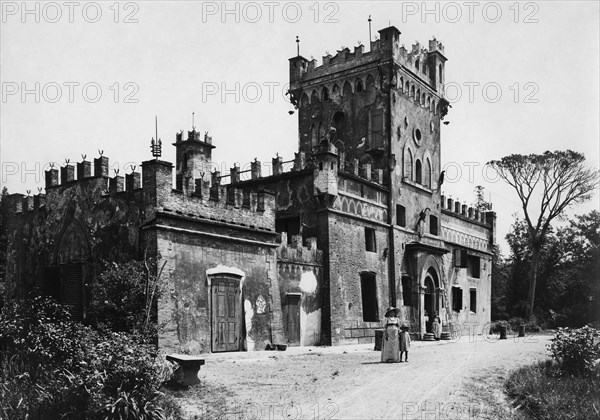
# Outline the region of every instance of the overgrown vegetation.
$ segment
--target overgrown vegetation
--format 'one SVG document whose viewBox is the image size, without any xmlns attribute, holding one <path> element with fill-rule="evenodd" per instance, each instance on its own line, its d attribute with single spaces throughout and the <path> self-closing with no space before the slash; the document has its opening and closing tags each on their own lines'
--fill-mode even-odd
<svg viewBox="0 0 600 420">
<path fill-rule="evenodd" d="M 42 419 L 53 418 L 76 419 L 161 419 L 181 417 L 178 406 L 171 397 L 160 391 L 161 386 L 171 373 L 171 366 L 156 351 L 156 298 L 160 292 L 158 276 L 153 276 L 148 265 L 141 262 L 132 262 L 122 265 L 108 264 L 100 277 L 100 283 L 94 286 L 90 310 L 89 325 L 71 321 L 67 308 L 48 298 L 33 294 L 24 299 L 7 301 L 0 315 L 0 419 Z"/>
<path fill-rule="evenodd" d="M 506 383 L 506 391 L 517 407 L 522 409 L 532 417 L 538 419 L 583 419 L 600 418 L 600 346 L 599 341 L 600 331 L 587 326 L 580 329 L 560 329 L 547 347 L 552 359 L 519 369 L 511 374 Z"/>
<path fill-rule="evenodd" d="M 565 226 L 548 230 L 545 243 L 541 251 L 536 284 L 534 317 L 527 323 L 527 302 L 529 291 L 528 274 L 531 270 L 531 251 L 524 221 L 516 219 L 506 237 L 510 247 L 510 255 L 504 260 L 498 251 L 494 255 L 493 264 L 492 301 L 492 319 L 497 320 L 501 319 L 508 320 L 513 324 L 517 322 L 529 325 L 528 330 L 535 330 L 537 325 L 543 328 L 572 327 L 579 327 L 592 322 L 600 316 L 594 309 L 593 302 L 600 300 L 600 285 L 597 280 L 600 273 L 600 212 L 594 211 L 568 220 Z"/>
<path fill-rule="evenodd" d="M 70 321 L 68 311 L 62 306 L 47 298 L 32 296 L 25 299 L 7 302 L 0 317 L 0 375 L 2 383 L 0 387 L 0 417 L 8 419 L 89 418 L 161 419 L 176 416 L 176 412 L 166 413 L 161 406 L 172 406 L 158 389 L 170 373 L 170 367 L 157 356 L 153 346 L 140 344 L 130 334 L 95 330 L 80 323 Z M 123 416 L 126 407 L 128 414 Z"/>
</svg>

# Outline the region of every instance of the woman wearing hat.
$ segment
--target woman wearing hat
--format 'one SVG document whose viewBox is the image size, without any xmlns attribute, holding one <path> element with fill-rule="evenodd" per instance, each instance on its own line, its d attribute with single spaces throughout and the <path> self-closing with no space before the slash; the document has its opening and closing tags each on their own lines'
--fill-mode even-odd
<svg viewBox="0 0 600 420">
<path fill-rule="evenodd" d="M 399 328 L 398 309 L 394 307 L 389 307 L 385 314 L 384 329 L 382 349 L 381 358 L 381 362 L 399 362 Z"/>
</svg>

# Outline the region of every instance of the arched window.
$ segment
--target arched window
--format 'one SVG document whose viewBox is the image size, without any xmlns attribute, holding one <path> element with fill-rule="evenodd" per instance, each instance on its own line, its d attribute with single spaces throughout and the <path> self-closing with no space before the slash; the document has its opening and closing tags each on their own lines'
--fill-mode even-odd
<svg viewBox="0 0 600 420">
<path fill-rule="evenodd" d="M 344 97 L 353 93 L 352 90 L 351 84 L 350 83 L 346 81 L 343 86 L 343 92 L 342 94 Z"/>
<path fill-rule="evenodd" d="M 404 175 L 406 179 L 412 181 L 413 177 L 412 175 L 413 171 L 413 158 L 412 153 L 410 149 L 406 149 L 405 160 L 405 165 L 404 169 L 405 171 Z"/>
<path fill-rule="evenodd" d="M 425 93 L 422 93 L 421 98 L 420 104 L 423 105 L 425 105 Z"/>
<path fill-rule="evenodd" d="M 415 63 L 415 67 L 417 70 L 417 72 L 420 68 L 420 60 L 418 59 L 416 59 Z"/>
<path fill-rule="evenodd" d="M 400 77 L 400 84 L 399 82 L 400 91 L 403 91 L 404 87 L 404 84 L 403 77 Z"/>
<path fill-rule="evenodd" d="M 417 89 L 416 94 L 414 98 L 414 100 L 418 103 L 420 103 L 420 98 L 421 96 L 420 89 Z"/>
<path fill-rule="evenodd" d="M 359 93 L 363 91 L 363 87 L 362 82 L 359 78 L 356 82 L 355 89 L 356 92 Z"/>
<path fill-rule="evenodd" d="M 429 188 L 431 189 L 432 187 L 432 170 L 431 163 L 428 157 L 427 159 L 426 157 L 425 168 L 424 185 Z"/>
<path fill-rule="evenodd" d="M 416 160 L 415 169 L 415 182 L 419 184 L 422 184 L 422 165 L 420 160 L 418 159 Z"/>
<path fill-rule="evenodd" d="M 409 94 L 409 90 L 411 89 L 409 89 L 410 87 L 408 79 L 405 83 L 405 93 L 408 94 Z"/>
<path fill-rule="evenodd" d="M 443 83 L 443 71 L 441 63 L 438 68 L 439 70 L 439 82 L 442 83 Z"/>
<path fill-rule="evenodd" d="M 309 98 L 307 94 L 305 93 L 303 93 L 301 97 L 301 107 L 304 107 L 308 105 L 309 103 Z"/>
<path fill-rule="evenodd" d="M 343 112 L 339 111 L 334 114 L 334 115 L 332 119 L 333 125 L 336 128 L 337 138 L 343 138 L 343 134 L 345 122 L 345 115 Z"/>
<path fill-rule="evenodd" d="M 327 88 L 325 86 L 322 90 L 322 101 L 326 101 L 329 100 L 329 93 Z"/>
<path fill-rule="evenodd" d="M 366 79 L 366 90 L 371 91 L 375 86 L 375 81 L 373 77 L 369 74 Z"/>
<path fill-rule="evenodd" d="M 413 86 L 415 85 L 411 86 L 410 95 L 411 98 L 414 98 L 415 96 L 415 86 Z"/>
<path fill-rule="evenodd" d="M 310 134 L 310 143 L 311 147 L 317 145 L 318 143 L 318 135 L 317 128 L 314 123 L 312 125 L 311 123 Z"/>
<path fill-rule="evenodd" d="M 312 94 L 311 95 L 311 104 L 319 103 L 320 101 L 319 96 L 316 90 L 313 90 Z"/>
</svg>

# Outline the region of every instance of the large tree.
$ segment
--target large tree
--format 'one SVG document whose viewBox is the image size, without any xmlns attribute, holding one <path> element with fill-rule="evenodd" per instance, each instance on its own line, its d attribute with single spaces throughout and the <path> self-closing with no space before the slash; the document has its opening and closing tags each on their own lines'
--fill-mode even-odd
<svg viewBox="0 0 600 420">
<path fill-rule="evenodd" d="M 499 160 L 489 161 L 488 165 L 495 169 L 499 176 L 515 190 L 521 203 L 527 228 L 528 238 L 531 248 L 531 259 L 527 305 L 527 317 L 531 318 L 533 314 L 538 270 L 540 259 L 540 254 L 552 221 L 561 215 L 569 205 L 588 200 L 598 185 L 598 171 L 585 166 L 585 158 L 583 154 L 569 150 L 526 155 L 515 154 L 504 157 Z"/>
</svg>

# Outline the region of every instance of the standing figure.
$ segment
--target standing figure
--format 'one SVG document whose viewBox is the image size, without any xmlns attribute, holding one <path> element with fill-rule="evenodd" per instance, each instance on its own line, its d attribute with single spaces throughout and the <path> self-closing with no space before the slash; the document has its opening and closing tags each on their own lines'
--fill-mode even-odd
<svg viewBox="0 0 600 420">
<path fill-rule="evenodd" d="M 405 355 L 405 361 L 408 362 L 408 353 L 410 346 L 410 341 L 411 343 L 409 332 L 408 333 L 409 328 L 405 325 L 402 325 L 400 335 L 399 333 L 400 349 L 400 361 L 402 361 L 402 354 L 404 351 Z"/>
<path fill-rule="evenodd" d="M 381 357 L 381 362 L 399 362 L 399 328 L 398 309 L 394 307 L 389 307 L 385 314 L 383 339 Z"/>
<path fill-rule="evenodd" d="M 424 318 L 426 328 L 425 331 L 427 333 L 431 332 L 430 331 L 430 320 L 429 315 L 427 311 L 424 312 Z"/>
<path fill-rule="evenodd" d="M 437 313 L 434 310 L 433 314 L 432 327 L 432 331 L 434 335 L 436 340 L 439 340 L 441 335 L 441 320 Z"/>
</svg>

